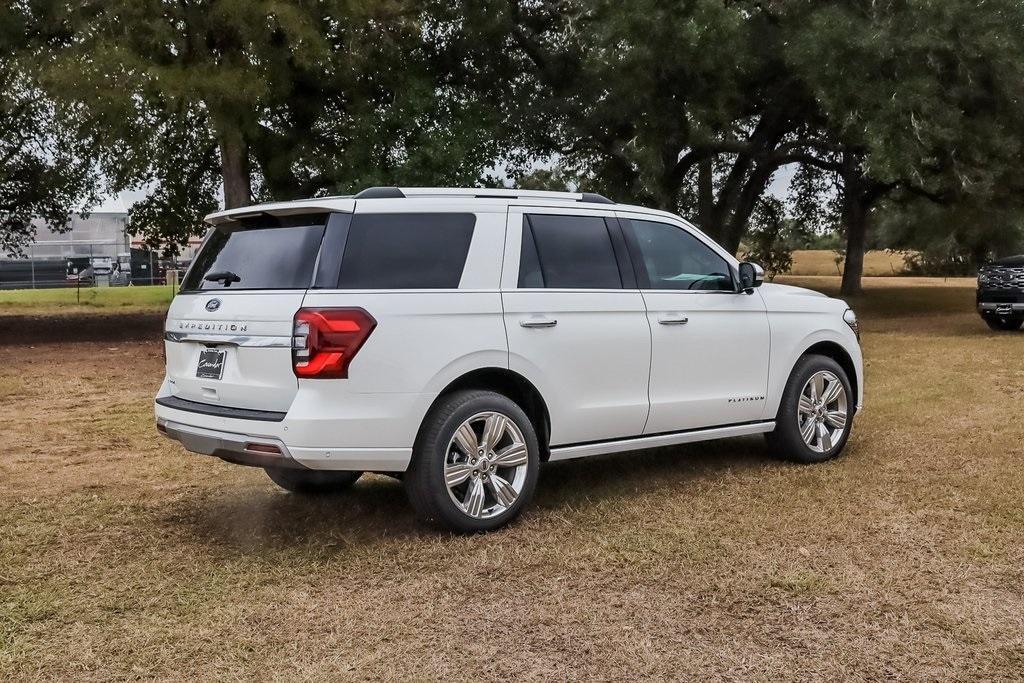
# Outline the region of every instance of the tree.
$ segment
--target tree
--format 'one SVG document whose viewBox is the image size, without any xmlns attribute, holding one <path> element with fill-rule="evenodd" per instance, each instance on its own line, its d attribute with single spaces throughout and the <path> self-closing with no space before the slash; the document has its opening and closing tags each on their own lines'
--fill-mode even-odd
<svg viewBox="0 0 1024 683">
<path fill-rule="evenodd" d="M 961 276 L 973 274 L 978 267 L 991 259 L 1019 254 L 1024 250 L 1024 213 L 1018 208 L 1000 208 L 985 200 L 979 202 L 970 198 L 957 204 L 943 205 L 921 199 L 898 202 L 887 201 L 874 228 L 876 239 L 883 240 L 887 247 L 905 251 L 906 269 L 915 274 L 935 276 Z"/>
<path fill-rule="evenodd" d="M 786 215 L 785 204 L 778 198 L 771 196 L 761 198 L 751 218 L 751 228 L 747 233 L 744 241 L 745 249 L 742 254 L 741 259 L 755 262 L 764 268 L 765 276 L 769 281 L 773 281 L 777 275 L 789 272 L 792 267 L 792 254 L 795 249 L 800 248 L 799 243 L 803 237 L 803 228 L 798 221 Z"/>
<path fill-rule="evenodd" d="M 356 190 L 370 184 L 476 182 L 495 156 L 500 141 L 490 134 L 495 116 L 488 100 L 468 94 L 445 27 L 452 11 L 445 6 L 407 1 L 307 0 L 94 0 L 80 4 L 70 20 L 73 29 L 43 81 L 52 92 L 89 110 L 98 121 L 107 146 L 122 153 L 108 157 L 108 174 L 121 185 L 146 185 L 154 190 L 131 214 L 132 226 L 153 241 L 180 241 L 202 231 L 201 215 L 216 205 L 221 186 L 227 208 L 248 205 L 252 200 L 287 199 Z"/>
<path fill-rule="evenodd" d="M 976 2 L 920 0 L 912 2 L 815 2 L 816 10 L 794 28 L 786 50 L 787 67 L 813 92 L 824 121 L 820 140 L 807 140 L 800 150 L 800 160 L 834 174 L 841 202 L 842 225 L 848 240 L 841 292 L 854 295 L 860 291 L 863 259 L 872 220 L 884 199 L 896 205 L 921 198 L 944 205 L 978 202 L 1002 205 L 1020 203 L 1024 104 L 1019 95 L 1024 89 L 1024 7 L 1012 0 L 989 0 L 981 12 Z"/>
<path fill-rule="evenodd" d="M 33 219 L 43 219 L 53 230 L 68 229 L 70 215 L 98 201 L 100 179 L 95 166 L 95 149 L 85 121 L 75 109 L 59 107 L 36 86 L 33 75 L 40 44 L 34 18 L 19 5 L 0 7 L 0 89 L 4 94 L 0 101 L 0 253 L 18 255 L 35 234 Z"/>
<path fill-rule="evenodd" d="M 783 32 L 759 3 L 704 0 L 668 4 L 651 0 L 629 3 L 572 1 L 528 3 L 506 0 L 509 42 L 496 52 L 514 62 L 507 70 L 527 74 L 534 88 L 523 88 L 525 105 L 521 107 L 523 146 L 536 154 L 556 159 L 563 174 L 578 178 L 585 187 L 617 198 L 687 213 L 732 252 L 737 249 L 748 220 L 776 170 L 790 162 L 789 147 L 805 133 L 816 110 L 800 84 L 788 76 L 781 61 Z"/>
<path fill-rule="evenodd" d="M 836 189 L 848 257 L 842 291 L 857 293 L 871 224 L 883 200 L 906 201 L 917 196 L 948 204 L 981 195 L 1000 202 L 1019 198 L 1021 147 L 1022 6 L 1014 0 L 989 0 L 983 8 L 965 0 L 800 0 L 721 3 L 714 0 L 666 3 L 647 0 L 631 3 L 556 1 L 523 3 L 507 0 L 510 42 L 500 53 L 521 56 L 523 70 L 534 78 L 533 100 L 524 115 L 525 147 L 556 160 L 561 172 L 612 196 L 688 213 L 727 249 L 735 250 L 774 172 L 789 163 L 823 170 Z"/>
<path fill-rule="evenodd" d="M 270 0 L 226 0 L 167 2 L 160 0 L 106 0 L 82 3 L 74 15 L 74 34 L 49 75 L 48 83 L 54 90 L 77 95 L 80 103 L 94 107 L 105 117 L 113 137 L 137 144 L 141 135 L 160 137 L 168 115 L 187 112 L 189 121 L 206 127 L 217 146 L 226 207 L 249 205 L 253 197 L 250 148 L 260 126 L 260 118 L 287 87 L 293 69 L 315 63 L 326 55 L 327 47 L 316 25 L 298 3 Z M 127 120 L 113 117 L 127 113 L 135 115 Z"/>
</svg>

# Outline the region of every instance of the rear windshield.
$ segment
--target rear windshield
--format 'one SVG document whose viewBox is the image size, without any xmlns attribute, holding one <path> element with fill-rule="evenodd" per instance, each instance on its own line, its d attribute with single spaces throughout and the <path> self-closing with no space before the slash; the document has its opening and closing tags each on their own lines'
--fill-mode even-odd
<svg viewBox="0 0 1024 683">
<path fill-rule="evenodd" d="M 305 289 L 310 287 L 317 256 L 325 230 L 326 214 L 277 217 L 269 216 L 243 220 L 241 226 L 234 225 L 215 228 L 193 263 L 182 284 L 181 291 L 286 289 Z"/>
</svg>

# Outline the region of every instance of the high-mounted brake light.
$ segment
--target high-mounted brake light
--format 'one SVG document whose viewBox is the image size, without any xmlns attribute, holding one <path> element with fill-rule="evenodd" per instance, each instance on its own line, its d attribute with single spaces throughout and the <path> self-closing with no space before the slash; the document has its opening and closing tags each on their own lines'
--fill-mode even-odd
<svg viewBox="0 0 1024 683">
<path fill-rule="evenodd" d="M 297 311 L 294 320 L 292 351 L 294 371 L 297 377 L 330 379 L 347 378 L 349 365 L 376 325 L 376 320 L 361 308 L 308 308 Z"/>
</svg>

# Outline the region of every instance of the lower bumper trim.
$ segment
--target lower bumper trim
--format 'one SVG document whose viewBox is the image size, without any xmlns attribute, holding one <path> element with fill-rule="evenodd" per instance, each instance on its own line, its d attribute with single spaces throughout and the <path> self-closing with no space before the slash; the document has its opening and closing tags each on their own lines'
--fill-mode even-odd
<svg viewBox="0 0 1024 683">
<path fill-rule="evenodd" d="M 278 439 L 267 437 L 255 437 L 186 425 L 161 418 L 157 418 L 157 429 L 169 438 L 178 441 L 190 452 L 213 456 L 232 463 L 256 467 L 279 467 L 301 469 L 308 469 L 294 460 L 286 445 Z M 270 452 L 276 448 L 278 453 Z"/>
<path fill-rule="evenodd" d="M 174 396 L 163 396 L 155 399 L 156 404 L 176 410 L 219 417 L 272 422 L 282 422 L 286 417 L 288 413 L 282 412 L 227 407 L 182 399 Z"/>
<path fill-rule="evenodd" d="M 1024 314 L 1024 303 L 1008 303 L 986 302 L 979 302 L 978 307 L 979 313 L 1013 313 Z"/>
</svg>

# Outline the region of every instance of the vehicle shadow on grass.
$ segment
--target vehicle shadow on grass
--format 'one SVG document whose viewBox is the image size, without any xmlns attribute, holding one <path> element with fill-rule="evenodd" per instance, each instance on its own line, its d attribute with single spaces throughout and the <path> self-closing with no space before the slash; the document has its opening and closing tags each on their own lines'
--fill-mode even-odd
<svg viewBox="0 0 1024 683">
<path fill-rule="evenodd" d="M 320 556 L 342 556 L 356 549 L 383 542 L 452 537 L 417 521 L 400 481 L 379 475 L 365 475 L 352 489 L 335 495 L 309 497 L 289 494 L 261 481 L 263 473 L 254 469 L 248 486 L 199 489 L 174 501 L 162 520 L 196 543 L 248 553 L 305 549 Z M 545 464 L 541 470 L 537 490 L 530 508 L 558 524 L 571 524 L 575 515 L 584 514 L 589 506 L 633 498 L 639 490 L 647 494 L 687 495 L 687 485 L 700 478 L 785 466 L 770 459 L 762 438 L 748 437 L 720 441 L 668 447 Z"/>
</svg>

